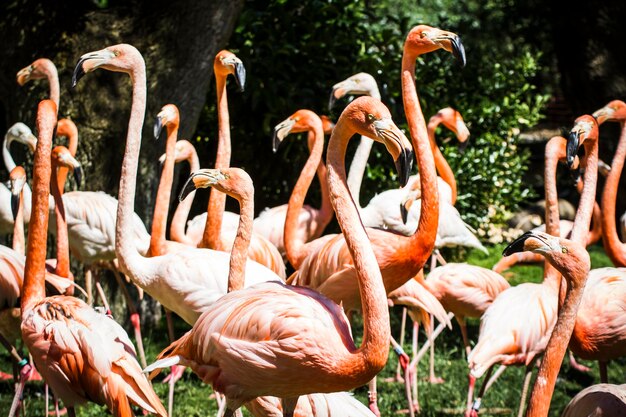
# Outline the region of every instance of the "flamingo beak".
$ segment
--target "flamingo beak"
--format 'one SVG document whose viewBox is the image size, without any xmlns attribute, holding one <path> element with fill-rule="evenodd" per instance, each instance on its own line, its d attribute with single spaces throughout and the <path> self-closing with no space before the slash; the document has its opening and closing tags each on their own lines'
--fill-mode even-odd
<svg viewBox="0 0 626 417">
<path fill-rule="evenodd" d="M 153 133 L 156 140 L 158 140 L 160 136 L 163 126 L 163 121 L 161 115 L 158 115 L 155 122 L 153 129 Z"/>
<path fill-rule="evenodd" d="M 228 175 L 223 173 L 220 169 L 201 169 L 191 174 L 191 175 L 185 184 L 179 196 L 179 201 L 183 201 L 190 193 L 200 188 L 206 188 L 214 186 L 223 180 L 228 178 Z"/>
<path fill-rule="evenodd" d="M 606 163 L 602 160 L 598 160 L 598 171 L 603 177 L 607 177 L 611 171 L 611 166 Z"/>
<path fill-rule="evenodd" d="M 21 196 L 20 193 L 14 194 L 16 193 L 11 193 L 11 206 L 13 221 L 15 222 L 17 217 L 20 201 Z"/>
<path fill-rule="evenodd" d="M 90 72 L 103 65 L 116 56 L 114 52 L 106 49 L 89 53 L 82 55 L 76 66 L 72 76 L 72 87 L 74 88 L 79 80 L 88 72 Z"/>
<path fill-rule="evenodd" d="M 464 47 L 459 36 L 451 32 L 446 31 L 442 31 L 432 39 L 435 43 L 439 44 L 444 49 L 452 53 L 452 54 L 460 64 L 463 68 L 466 64 L 466 56 L 465 52 Z"/>
<path fill-rule="evenodd" d="M 400 209 L 401 217 L 403 224 L 407 224 L 406 223 L 408 219 L 408 215 L 409 211 L 406 205 L 408 203 L 406 202 L 400 204 Z"/>
<path fill-rule="evenodd" d="M 411 173 L 412 165 L 414 158 L 414 153 L 412 149 L 408 149 L 404 148 L 399 158 L 394 161 L 397 173 L 399 178 L 400 186 L 403 187 L 407 184 Z"/>
<path fill-rule="evenodd" d="M 553 249 L 550 241 L 555 238 L 554 237 L 545 233 L 531 230 L 531 231 L 525 233 L 506 247 L 503 252 L 503 256 L 509 256 L 515 253 L 527 251 L 540 252 L 546 252 Z"/>
<path fill-rule="evenodd" d="M 273 134 L 272 145 L 273 152 L 276 153 L 283 141 L 286 136 L 288 136 L 296 122 L 293 119 L 289 118 L 275 126 Z"/>
<path fill-rule="evenodd" d="M 73 175 L 78 189 L 82 185 L 82 181 L 83 175 L 82 167 L 80 165 L 73 168 Z"/>
<path fill-rule="evenodd" d="M 566 163 L 570 169 L 573 167 L 578 150 L 580 142 L 580 131 L 576 130 L 570 132 L 567 139 L 566 152 Z"/>
<path fill-rule="evenodd" d="M 20 86 L 24 86 L 30 79 L 33 68 L 32 65 L 30 65 L 18 71 L 18 72 L 16 76 L 17 80 L 17 82 Z"/>
<path fill-rule="evenodd" d="M 466 140 L 462 142 L 458 145 L 458 150 L 460 154 L 464 154 L 464 153 L 466 150 L 469 143 L 469 135 Z"/>
<path fill-rule="evenodd" d="M 246 71 L 244 66 L 242 62 L 239 61 L 234 64 L 235 68 L 235 80 L 239 88 L 240 92 L 243 92 L 245 87 L 246 77 Z"/>
<path fill-rule="evenodd" d="M 407 184 L 411 172 L 414 154 L 411 144 L 406 137 L 390 119 L 381 119 L 373 121 L 373 126 L 375 133 L 376 140 L 383 142 L 392 156 L 394 157 L 394 162 L 401 188 Z"/>
</svg>

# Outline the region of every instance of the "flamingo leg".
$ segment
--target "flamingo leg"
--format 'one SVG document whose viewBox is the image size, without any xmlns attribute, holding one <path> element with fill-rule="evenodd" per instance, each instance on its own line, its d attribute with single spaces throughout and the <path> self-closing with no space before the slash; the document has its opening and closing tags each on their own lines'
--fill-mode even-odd
<svg viewBox="0 0 626 417">
<path fill-rule="evenodd" d="M 407 311 L 406 307 L 403 307 L 402 313 L 401 326 L 400 339 L 399 337 L 400 342 L 399 342 L 401 345 L 404 344 L 405 328 L 406 323 Z M 398 362 L 396 372 L 395 382 L 399 382 L 403 381 L 402 375 L 401 374 L 402 370 L 401 367 L 400 362 Z"/>
<path fill-rule="evenodd" d="M 376 376 L 368 384 L 368 406 L 372 413 L 378 417 L 380 417 L 380 412 L 377 405 L 377 397 Z"/>
<path fill-rule="evenodd" d="M 523 413 L 529 386 L 532 374 L 533 365 L 532 361 L 530 364 L 526 366 L 526 371 L 524 379 L 524 383 L 521 396 L 519 408 L 518 413 L 518 417 L 523 417 Z"/>
<path fill-rule="evenodd" d="M 428 351 L 431 345 L 437 337 L 441 334 L 445 327 L 445 323 L 440 323 L 424 344 L 419 350 L 416 357 L 412 358 L 411 365 L 413 368 L 417 362 L 418 363 Z M 452 319 L 454 317 L 453 313 L 448 313 L 448 319 Z"/>
<path fill-rule="evenodd" d="M 466 412 L 466 416 L 476 417 L 480 408 L 483 397 L 486 391 L 487 382 L 489 379 L 493 370 L 493 365 L 491 365 L 487 371 L 477 397 L 472 404 L 472 396 L 474 388 L 475 381 L 474 377 L 470 375 L 470 387 L 468 391 L 468 408 Z"/>
<path fill-rule="evenodd" d="M 495 382 L 502 374 L 506 369 L 508 367 L 504 365 L 500 365 L 496 372 L 489 379 L 486 384 L 485 391 L 484 390 L 485 394 Z"/>
<path fill-rule="evenodd" d="M 419 404 L 416 396 L 414 401 L 412 394 L 412 388 L 411 386 L 414 372 L 413 373 L 408 365 L 405 369 L 404 379 L 405 383 L 405 393 L 407 398 L 409 414 L 410 417 L 415 417 L 415 409 L 419 414 Z M 413 387 L 416 390 L 415 384 Z"/>
<path fill-rule="evenodd" d="M 414 367 L 410 364 L 406 367 L 411 371 L 413 394 L 413 401 L 415 405 L 415 410 L 419 413 L 420 411 L 418 395 L 418 380 L 417 376 L 418 370 L 418 363 Z M 413 322 L 412 345 L 412 357 L 415 357 L 417 353 L 418 340 L 419 328 L 419 322 L 415 321 Z"/>
<path fill-rule="evenodd" d="M 444 382 L 443 378 L 436 377 L 434 369 L 434 341 L 430 346 L 430 356 L 429 379 L 430 384 L 440 384 Z M 429 333 L 432 334 L 434 333 L 434 318 L 432 314 L 430 316 L 430 329 Z"/>
<path fill-rule="evenodd" d="M 457 318 L 459 323 L 462 335 L 464 345 L 466 353 L 466 358 L 469 357 L 471 350 L 468 337 L 467 334 L 467 327 L 464 318 Z"/>
<path fill-rule="evenodd" d="M 599 361 L 599 367 L 601 383 L 608 383 L 607 363 L 606 361 Z"/>
<path fill-rule="evenodd" d="M 170 342 L 174 342 L 176 340 L 175 335 L 174 329 L 173 318 L 171 311 L 164 307 L 168 332 L 168 337 L 169 335 Z"/>
<path fill-rule="evenodd" d="M 93 306 L 93 280 L 92 271 L 90 266 L 86 266 L 84 269 L 85 287 L 85 289 L 87 293 L 87 304 L 91 306 L 92 304 Z"/>
</svg>

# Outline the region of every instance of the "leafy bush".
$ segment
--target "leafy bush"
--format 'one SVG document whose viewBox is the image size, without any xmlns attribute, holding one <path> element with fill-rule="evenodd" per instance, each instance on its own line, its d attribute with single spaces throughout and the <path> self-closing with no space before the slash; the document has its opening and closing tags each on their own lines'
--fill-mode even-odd
<svg viewBox="0 0 626 417">
<path fill-rule="evenodd" d="M 246 90 L 242 98 L 231 95 L 231 122 L 233 126 L 233 164 L 245 167 L 255 179 L 258 208 L 285 203 L 306 156 L 303 140 L 273 156 L 270 151 L 271 127 L 300 108 L 308 108 L 321 114 L 326 113 L 330 86 L 356 72 L 365 71 L 376 76 L 383 94 L 383 100 L 390 108 L 396 122 L 402 127 L 405 123 L 400 92 L 400 64 L 404 40 L 411 27 L 422 23 L 459 33 L 466 48 L 468 65 L 460 69 L 448 52 L 438 51 L 417 60 L 416 74 L 423 109 L 427 119 L 442 107 L 453 106 L 462 113 L 472 133 L 470 147 L 461 155 L 452 143 L 441 146 L 457 176 L 459 195 L 457 206 L 470 225 L 487 230 L 489 223 L 502 224 L 508 213 L 530 194 L 523 180 L 528 154 L 517 149 L 516 144 L 518 131 L 537 122 L 547 96 L 537 93 L 534 83 L 539 70 L 538 64 L 539 52 L 519 41 L 526 24 L 505 18 L 515 12 L 516 2 L 456 2 L 449 0 L 426 0 L 418 3 L 396 0 L 373 3 L 362 1 L 332 0 L 295 0 L 253 1 L 247 2 L 229 45 L 245 63 L 249 74 Z M 384 149 L 374 146 L 363 188 L 364 199 L 371 197 L 373 192 L 395 186 L 392 165 Z M 216 129 L 214 92 L 210 92 L 204 125 L 198 130 L 202 136 L 213 136 Z M 339 105 L 333 112 L 336 118 L 341 110 Z"/>
</svg>

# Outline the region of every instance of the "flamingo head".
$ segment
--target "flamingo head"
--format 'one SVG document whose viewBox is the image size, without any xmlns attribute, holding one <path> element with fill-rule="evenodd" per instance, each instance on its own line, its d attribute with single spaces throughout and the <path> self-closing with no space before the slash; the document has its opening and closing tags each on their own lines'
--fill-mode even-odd
<svg viewBox="0 0 626 417">
<path fill-rule="evenodd" d="M 313 130 L 317 127 L 323 129 L 323 120 L 316 114 L 310 110 L 302 109 L 297 111 L 288 118 L 278 124 L 274 127 L 273 140 L 273 152 L 275 153 L 288 135 L 292 133 L 298 133 L 307 132 Z"/>
<path fill-rule="evenodd" d="M 72 78 L 72 87 L 75 87 L 77 83 L 86 73 L 91 72 L 98 68 L 102 68 L 114 72 L 122 72 L 132 74 L 134 68 L 138 65 L 145 67 L 144 60 L 140 53 L 134 46 L 127 44 L 118 44 L 98 51 L 90 52 L 81 56 L 75 68 Z"/>
<path fill-rule="evenodd" d="M 64 146 L 56 146 L 52 151 L 52 161 L 55 167 L 63 167 L 72 170 L 77 185 L 80 186 L 82 179 L 82 167 L 80 163 L 73 157 L 68 149 Z"/>
<path fill-rule="evenodd" d="M 613 100 L 603 107 L 593 113 L 593 117 L 597 120 L 598 125 L 600 125 L 606 121 L 622 121 L 626 119 L 626 103 L 620 100 Z"/>
<path fill-rule="evenodd" d="M 17 215 L 22 191 L 23 187 L 26 183 L 26 172 L 22 166 L 16 166 L 10 173 L 11 204 L 11 208 L 14 222 L 16 219 Z"/>
<path fill-rule="evenodd" d="M 216 56 L 214 62 L 214 71 L 216 75 L 227 77 L 227 75 L 232 74 L 241 92 L 244 91 L 246 76 L 246 70 L 241 60 L 236 55 L 231 52 L 226 50 L 221 50 Z"/>
<path fill-rule="evenodd" d="M 470 132 L 465 123 L 463 118 L 459 112 L 451 107 L 443 108 L 433 117 L 439 117 L 443 125 L 454 133 L 460 143 L 459 149 L 463 152 L 469 142 Z"/>
<path fill-rule="evenodd" d="M 388 151 L 393 157 L 401 186 L 405 186 L 408 181 L 412 167 L 412 163 L 414 158 L 414 153 L 410 142 L 405 135 L 395 124 L 391 118 L 389 110 L 380 100 L 367 96 L 361 96 L 349 104 L 341 115 L 340 119 L 345 118 L 356 133 L 369 137 L 374 140 L 384 144 Z"/>
<path fill-rule="evenodd" d="M 193 145 L 188 141 L 183 139 L 176 142 L 175 151 L 175 163 L 179 163 L 186 160 L 190 159 L 191 155 L 194 150 Z M 166 156 L 165 152 L 159 158 L 159 163 L 162 164 L 164 163 Z"/>
<path fill-rule="evenodd" d="M 417 58 L 417 56 L 440 49 L 443 49 L 451 53 L 457 59 L 461 66 L 465 66 L 466 60 L 464 47 L 459 36 L 454 33 L 425 25 L 418 25 L 412 29 L 407 36 L 404 47 L 404 51 L 412 57 Z"/>
<path fill-rule="evenodd" d="M 507 246 L 503 252 L 503 256 L 509 256 L 516 252 L 530 251 L 541 254 L 560 272 L 566 277 L 575 278 L 586 278 L 590 268 L 590 261 L 589 254 L 583 246 L 576 242 L 566 239 L 550 235 L 543 232 L 530 230 Z"/>
<path fill-rule="evenodd" d="M 17 122 L 9 128 L 5 136 L 5 145 L 8 150 L 12 141 L 16 141 L 23 144 L 27 146 L 31 152 L 34 152 L 36 147 L 37 142 L 37 138 L 33 134 L 30 128 L 23 123 Z"/>
<path fill-rule="evenodd" d="M 45 58 L 41 58 L 36 60 L 31 64 L 23 68 L 18 72 L 16 76 L 18 85 L 22 86 L 31 80 L 47 78 L 48 74 L 52 72 L 56 72 L 56 68 L 54 64 L 49 59 Z"/>
<path fill-rule="evenodd" d="M 78 134 L 78 130 L 75 124 L 72 120 L 65 118 L 58 120 L 56 134 L 58 137 L 63 136 L 68 138 L 74 136 L 75 138 Z"/>
<path fill-rule="evenodd" d="M 166 104 L 157 115 L 153 131 L 155 139 L 158 139 L 161 133 L 163 126 L 171 125 L 175 128 L 177 128 L 179 124 L 179 111 L 176 105 L 172 104 Z"/>
<path fill-rule="evenodd" d="M 380 98 L 380 94 L 377 83 L 373 76 L 364 72 L 360 72 L 334 85 L 332 89 L 329 101 L 329 109 L 331 109 L 336 101 L 347 95 L 367 95 Z"/>
<path fill-rule="evenodd" d="M 406 194 L 401 201 L 400 206 L 400 210 L 402 221 L 406 225 L 408 219 L 408 215 L 413 204 L 417 200 L 421 198 L 421 189 L 417 188 L 417 189 L 412 190 L 407 193 Z"/>
<path fill-rule="evenodd" d="M 567 139 L 566 152 L 566 162 L 569 168 L 571 169 L 575 163 L 575 156 L 577 155 L 579 148 L 583 145 L 585 141 L 592 142 L 596 141 L 598 137 L 598 125 L 595 118 L 589 115 L 584 115 L 577 118 L 573 127 L 570 131 Z"/>
<path fill-rule="evenodd" d="M 335 126 L 335 124 L 329 117 L 325 115 L 321 115 L 320 117 L 322 121 L 323 130 L 325 135 L 330 135 Z"/>
<path fill-rule="evenodd" d="M 184 200 L 190 193 L 198 189 L 212 187 L 234 198 L 239 199 L 243 197 L 252 200 L 254 191 L 252 180 L 246 172 L 239 168 L 231 168 L 221 169 L 202 169 L 192 173 L 183 188 L 179 196 L 180 201 Z"/>
</svg>

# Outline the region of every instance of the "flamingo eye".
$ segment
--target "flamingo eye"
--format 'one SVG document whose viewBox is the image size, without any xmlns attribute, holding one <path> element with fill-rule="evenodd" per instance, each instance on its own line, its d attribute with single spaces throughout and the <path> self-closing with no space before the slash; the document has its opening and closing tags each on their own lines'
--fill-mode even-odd
<svg viewBox="0 0 626 417">
<path fill-rule="evenodd" d="M 568 248 L 566 247 L 562 247 L 562 253 L 564 253 L 564 254 L 568 253 Z"/>
<path fill-rule="evenodd" d="M 367 116 L 367 120 L 370 122 L 372 122 L 377 119 L 375 117 L 373 114 L 368 114 Z"/>
</svg>

